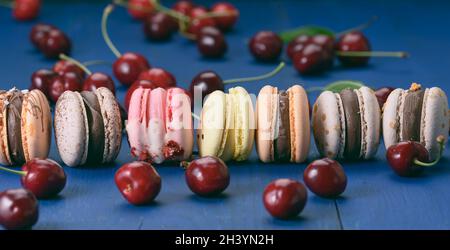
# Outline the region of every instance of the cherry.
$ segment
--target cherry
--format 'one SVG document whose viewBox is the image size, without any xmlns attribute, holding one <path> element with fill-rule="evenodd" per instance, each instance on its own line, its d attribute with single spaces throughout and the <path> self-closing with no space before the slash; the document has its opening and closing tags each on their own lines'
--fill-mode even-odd
<svg viewBox="0 0 450 250">
<path fill-rule="evenodd" d="M 192 34 L 197 36 L 204 27 L 211 26 L 216 26 L 215 18 L 211 17 L 201 17 L 208 13 L 208 11 L 205 7 L 199 6 L 195 6 L 197 7 L 192 8 L 189 14 L 189 16 L 191 19 L 189 25 L 187 29 L 188 33 Z"/>
<path fill-rule="evenodd" d="M 69 54 L 71 50 L 71 43 L 69 39 L 61 30 L 57 29 L 53 29 L 48 32 L 47 36 L 39 46 L 40 51 L 47 57 L 50 58 L 54 58 L 58 57 L 61 53 L 65 54 Z"/>
<path fill-rule="evenodd" d="M 220 14 L 214 18 L 216 22 L 218 27 L 222 30 L 228 30 L 232 28 L 236 22 L 239 16 L 239 11 L 231 3 L 225 2 L 218 2 L 211 7 L 211 12 L 214 14 Z"/>
<path fill-rule="evenodd" d="M 321 46 L 325 48 L 324 49 L 328 51 L 334 51 L 335 41 L 333 37 L 328 35 L 319 34 L 317 35 L 312 36 L 312 42 Z"/>
<path fill-rule="evenodd" d="M 185 0 L 179 0 L 181 1 L 177 1 L 172 7 L 173 10 L 177 12 L 187 16 L 190 12 L 194 6 L 191 1 Z"/>
<path fill-rule="evenodd" d="M 139 74 L 138 80 L 147 80 L 153 83 L 156 87 L 160 87 L 166 89 L 177 86 L 176 85 L 176 80 L 174 76 L 169 72 L 161 68 L 154 68 L 143 71 Z"/>
<path fill-rule="evenodd" d="M 41 5 L 41 1 L 39 0 L 14 0 L 13 9 L 13 17 L 17 20 L 22 21 L 26 21 L 34 19 L 39 15 L 39 13 Z"/>
<path fill-rule="evenodd" d="M 82 68 L 78 67 L 77 65 L 70 61 L 64 60 L 58 60 L 53 67 L 53 71 L 59 74 L 63 74 L 67 72 L 72 72 L 78 75 L 82 78 L 86 77 L 85 76 L 85 73 Z"/>
<path fill-rule="evenodd" d="M 268 184 L 265 189 L 263 195 L 263 202 L 266 209 L 273 217 L 281 219 L 287 219 L 292 218 L 298 215 L 304 208 L 306 204 L 307 200 L 307 193 L 306 189 L 303 184 L 295 180 L 289 179 L 277 179 Z"/>
<path fill-rule="evenodd" d="M 323 72 L 327 67 L 327 61 L 328 57 L 323 47 L 319 45 L 311 43 L 306 45 L 302 50 L 294 54 L 293 61 L 294 66 L 299 73 L 304 74 L 315 74 Z"/>
<path fill-rule="evenodd" d="M 33 193 L 25 189 L 11 189 L 1 192 L 0 193 L 0 224 L 6 229 L 12 230 L 23 229 L 27 229 L 32 227 L 38 220 L 39 212 L 38 206 L 38 202 L 36 198 Z"/>
<path fill-rule="evenodd" d="M 186 182 L 191 191 L 198 195 L 203 196 L 210 196 L 217 195 L 223 192 L 228 186 L 230 181 L 230 177 L 229 173 L 228 168 L 222 160 L 216 157 L 211 156 L 207 156 L 194 160 L 188 164 L 185 162 L 186 167 L 185 176 Z"/>
<path fill-rule="evenodd" d="M 157 12 L 157 13 L 148 18 L 144 20 L 143 24 L 143 28 L 144 32 L 149 39 L 158 41 L 165 40 L 169 39 L 174 32 L 178 29 L 178 24 L 174 18 L 162 12 Z"/>
<path fill-rule="evenodd" d="M 383 106 L 391 92 L 395 89 L 391 87 L 380 87 L 382 88 L 378 88 L 375 92 L 377 99 L 381 110 L 383 107 Z"/>
<path fill-rule="evenodd" d="M 216 28 L 211 26 L 206 27 L 202 28 L 197 38 L 197 45 L 198 49 L 203 56 L 208 57 L 222 57 L 227 50 L 227 44 L 225 40 L 224 36 L 220 30 Z"/>
<path fill-rule="evenodd" d="M 149 0 L 129 0 L 128 3 L 128 11 L 130 15 L 134 18 L 138 20 L 143 20 L 149 17 L 154 10 L 154 6 L 152 4 Z"/>
<path fill-rule="evenodd" d="M 48 97 L 48 93 L 49 87 L 54 79 L 57 75 L 56 73 L 50 70 L 46 69 L 40 69 L 32 74 L 31 80 L 31 84 L 29 88 L 30 90 L 34 89 L 38 89 L 43 92 Z"/>
<path fill-rule="evenodd" d="M 52 30 L 57 29 L 56 27 L 48 24 L 39 23 L 39 24 L 34 25 L 31 30 L 29 36 L 30 40 L 33 44 L 35 46 L 39 48 L 45 41 L 48 37 L 49 32 Z"/>
<path fill-rule="evenodd" d="M 362 32 L 358 31 L 354 31 L 346 33 L 339 38 L 336 44 L 336 50 L 341 51 L 370 51 L 371 47 L 368 39 L 364 36 Z M 368 63 L 370 57 L 355 57 L 339 56 L 338 54 L 338 58 L 343 65 L 352 66 L 362 66 Z"/>
<path fill-rule="evenodd" d="M 345 191 L 347 183 L 347 178 L 343 168 L 337 161 L 327 158 L 316 160 L 308 165 L 304 172 L 303 178 L 306 185 L 312 192 L 319 196 L 327 198 L 333 198 L 338 196 Z"/>
<path fill-rule="evenodd" d="M 101 87 L 105 87 L 109 89 L 114 95 L 115 93 L 115 89 L 114 82 L 110 76 L 103 73 L 96 72 L 88 75 L 83 84 L 82 90 L 87 91 L 94 91 L 99 88 Z"/>
<path fill-rule="evenodd" d="M 197 93 L 194 90 L 201 91 L 201 100 L 207 96 L 209 94 L 217 90 L 225 91 L 224 90 L 224 85 L 223 81 L 219 75 L 216 72 L 208 70 L 209 71 L 205 71 L 201 72 L 195 76 L 191 82 L 189 89 L 190 94 L 191 98 L 195 101 L 194 98 L 197 96 L 193 93 Z M 194 102 L 192 102 L 192 105 L 194 105 Z"/>
<path fill-rule="evenodd" d="M 118 169 L 115 175 L 115 181 L 116 185 L 123 196 L 128 202 L 134 205 L 140 205 L 147 204 L 153 201 L 159 193 L 161 188 L 161 179 L 159 175 L 155 169 L 150 163 L 139 161 L 135 161 L 130 163 L 125 164 Z"/>
<path fill-rule="evenodd" d="M 148 80 L 139 80 L 139 79 L 134 83 L 133 83 L 127 91 L 125 97 L 125 102 L 124 100 L 125 108 L 127 111 L 128 109 L 132 94 L 136 89 L 140 88 L 149 89 L 153 89 L 158 87 L 152 82 Z"/>
<path fill-rule="evenodd" d="M 68 90 L 73 91 L 80 91 L 82 87 L 82 83 L 83 81 L 80 77 L 80 76 L 72 72 L 68 72 L 61 75 L 56 76 L 53 80 L 48 91 L 48 94 L 51 100 L 56 103 L 59 98 L 64 92 Z"/>
<path fill-rule="evenodd" d="M 286 51 L 289 58 L 292 60 L 295 54 L 298 52 L 302 51 L 306 45 L 312 43 L 312 39 L 310 36 L 304 35 L 300 35 L 293 40 L 289 42 L 287 47 L 287 51 Z"/>
<path fill-rule="evenodd" d="M 250 51 L 254 57 L 258 60 L 263 61 L 272 61 L 277 60 L 282 50 L 283 43 L 280 37 L 275 33 L 271 31 L 260 31 L 253 36 L 250 41 L 249 46 Z"/>
</svg>

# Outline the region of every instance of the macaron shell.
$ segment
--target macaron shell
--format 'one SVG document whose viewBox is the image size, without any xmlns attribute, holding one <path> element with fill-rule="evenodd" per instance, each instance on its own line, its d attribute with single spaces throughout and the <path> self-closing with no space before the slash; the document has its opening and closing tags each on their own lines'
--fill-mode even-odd
<svg viewBox="0 0 450 250">
<path fill-rule="evenodd" d="M 432 87 L 434 88 L 426 89 L 424 97 L 424 102 L 422 108 L 421 140 L 421 143 L 429 150 L 430 156 L 431 161 L 435 160 L 438 156 L 439 152 L 439 145 L 436 140 L 438 136 L 443 135 L 446 143 L 448 139 L 449 127 L 448 104 L 448 100 L 445 92 L 441 89 L 437 87 Z"/>
<path fill-rule="evenodd" d="M 145 143 L 145 147 L 149 154 L 152 162 L 159 164 L 164 161 L 163 149 L 164 143 L 164 138 L 166 134 L 166 108 L 167 90 L 160 88 L 151 90 L 150 94 L 149 94 L 145 112 L 148 116 L 147 130 L 145 134 L 147 135 L 147 142 Z"/>
<path fill-rule="evenodd" d="M 219 150 L 218 155 L 222 160 L 227 161 L 231 160 L 234 154 L 234 139 L 235 135 L 234 122 L 235 113 L 234 115 L 233 101 L 232 98 L 229 94 L 225 94 L 226 102 L 225 115 L 226 119 L 225 128 L 223 136 L 222 143 Z"/>
<path fill-rule="evenodd" d="M 399 141 L 400 111 L 400 106 L 402 98 L 405 90 L 398 88 L 391 92 L 386 101 L 383 107 L 382 122 L 383 138 L 386 149 L 390 147 L 391 145 L 395 144 Z"/>
<path fill-rule="evenodd" d="M 54 125 L 55 133 L 55 138 L 58 150 L 62 160 L 68 166 L 73 167 L 84 164 L 87 158 L 89 137 L 88 124 L 85 107 L 81 96 L 78 92 L 66 91 L 61 95 L 56 104 L 55 109 Z"/>
<path fill-rule="evenodd" d="M 361 158 L 366 159 L 373 157 L 376 153 L 378 148 L 380 137 L 380 110 L 377 99 L 373 90 L 367 87 L 362 87 L 354 91 L 357 93 L 360 108 L 361 120 Z"/>
<path fill-rule="evenodd" d="M 204 105 L 202 109 L 200 122 L 198 134 L 199 138 L 198 139 L 199 153 L 201 157 L 206 156 L 218 156 L 218 152 L 220 148 L 222 143 L 225 125 L 226 113 L 226 97 L 224 92 L 218 90 L 211 93 L 205 100 Z"/>
<path fill-rule="evenodd" d="M 25 160 L 28 161 L 35 158 L 47 158 L 49 153 L 51 140 L 51 115 L 49 103 L 45 95 L 39 90 L 32 90 L 24 95 L 23 99 L 21 117 L 22 121 L 21 124 L 22 142 Z"/>
<path fill-rule="evenodd" d="M 5 165 L 12 165 L 11 161 L 10 156 L 8 145 L 7 124 L 7 116 L 6 107 L 7 103 L 4 102 L 7 101 L 7 92 L 5 91 L 1 91 L 0 94 L 0 148 L 0 164 Z"/>
<path fill-rule="evenodd" d="M 274 161 L 274 150 L 275 128 L 277 125 L 278 91 L 276 87 L 269 86 L 267 85 L 262 88 L 259 93 L 257 98 L 256 109 L 256 128 L 257 126 L 256 135 L 256 145 L 257 151 L 259 158 L 262 162 L 269 162 Z"/>
<path fill-rule="evenodd" d="M 103 119 L 105 134 L 105 147 L 103 153 L 103 159 L 102 163 L 106 163 L 111 162 L 115 160 L 119 152 L 121 147 L 122 137 L 122 125 L 119 106 L 113 93 L 109 89 L 104 87 L 99 87 L 96 91 L 97 96 L 100 106 Z"/>
<path fill-rule="evenodd" d="M 343 116 L 341 108 L 342 103 L 336 94 L 330 91 L 325 91 L 320 94 L 315 103 L 313 108 L 312 119 L 313 133 L 318 151 L 322 156 L 330 158 L 336 158 L 340 153 L 341 149 L 345 143 L 342 138 L 345 133 L 345 129 L 342 125 L 341 117 Z"/>
<path fill-rule="evenodd" d="M 310 126 L 309 109 L 309 105 L 307 96 L 306 92 L 303 87 L 299 85 L 295 85 L 290 88 L 287 91 L 289 95 L 290 128 L 291 144 L 291 161 L 298 163 L 305 161 L 307 157 L 309 152 L 310 138 Z"/>
<path fill-rule="evenodd" d="M 132 94 L 130 101 L 128 112 L 128 118 L 126 124 L 126 128 L 128 139 L 131 149 L 131 154 L 134 156 L 139 158 L 139 160 L 144 160 L 148 157 L 147 152 L 146 146 L 148 138 L 147 133 L 147 119 L 146 112 L 148 97 L 150 93 L 151 89 L 137 88 Z"/>
</svg>

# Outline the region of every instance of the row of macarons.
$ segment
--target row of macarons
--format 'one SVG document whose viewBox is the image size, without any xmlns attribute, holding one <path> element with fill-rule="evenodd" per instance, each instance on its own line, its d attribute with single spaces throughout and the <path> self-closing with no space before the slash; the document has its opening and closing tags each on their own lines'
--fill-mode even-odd
<svg viewBox="0 0 450 250">
<path fill-rule="evenodd" d="M 228 92 L 216 91 L 206 97 L 199 117 L 191 112 L 191 99 L 182 88 L 137 89 L 133 92 L 130 102 L 127 121 L 122 122 L 119 105 L 113 93 L 108 88 L 100 88 L 94 91 L 73 92 L 65 91 L 56 104 L 53 124 L 57 148 L 63 162 L 69 166 L 79 166 L 87 164 L 102 164 L 114 161 L 119 153 L 122 142 L 122 130 L 125 128 L 131 150 L 131 155 L 137 159 L 159 164 L 165 161 L 183 161 L 192 159 L 194 144 L 194 131 L 197 130 L 198 156 L 216 156 L 224 160 L 244 161 L 249 157 L 255 143 L 259 159 L 263 162 L 288 161 L 297 163 L 304 162 L 309 155 L 311 129 L 319 153 L 322 157 L 352 159 L 370 159 L 376 154 L 382 133 L 386 148 L 400 141 L 419 141 L 429 152 L 431 161 L 439 156 L 439 145 L 435 139 L 442 135 L 447 142 L 449 127 L 449 114 L 447 97 L 443 90 L 437 87 L 423 89 L 417 84 L 412 84 L 410 89 L 394 89 L 381 110 L 373 90 L 367 87 L 355 89 L 345 89 L 338 92 L 325 91 L 320 94 L 310 111 L 307 93 L 301 85 L 294 85 L 284 91 L 268 84 L 261 89 L 254 104 L 248 92 L 242 87 L 229 88 Z M 36 158 L 47 158 L 51 141 L 51 114 L 49 104 L 44 94 L 38 90 L 22 91 L 15 89 L 0 92 L 0 163 L 4 165 L 14 165 Z"/>
</svg>

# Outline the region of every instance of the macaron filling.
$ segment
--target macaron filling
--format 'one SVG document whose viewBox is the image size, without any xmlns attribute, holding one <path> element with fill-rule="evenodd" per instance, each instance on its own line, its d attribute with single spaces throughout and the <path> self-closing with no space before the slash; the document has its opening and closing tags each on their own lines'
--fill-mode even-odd
<svg viewBox="0 0 450 250">
<path fill-rule="evenodd" d="M 21 114 L 22 110 L 23 94 L 18 90 L 13 90 L 8 93 L 8 104 L 6 105 L 7 119 L 7 128 L 8 146 L 12 163 L 21 163 L 25 162 L 25 160 L 21 136 Z"/>
<path fill-rule="evenodd" d="M 291 152 L 290 143 L 291 139 L 290 138 L 290 127 L 289 104 L 289 97 L 287 92 L 283 90 L 280 90 L 278 96 L 279 103 L 274 105 L 278 105 L 278 132 L 275 138 L 274 143 L 274 152 L 275 160 L 286 161 L 290 159 Z"/>
<path fill-rule="evenodd" d="M 355 159 L 359 158 L 361 151 L 361 117 L 359 113 L 360 109 L 357 94 L 353 90 L 349 89 L 343 89 L 339 94 L 341 98 L 343 105 L 345 120 L 345 125 L 346 129 L 345 132 L 345 136 L 344 157 L 348 159 Z"/>
<path fill-rule="evenodd" d="M 86 91 L 82 91 L 81 94 L 86 111 L 87 118 L 88 122 L 89 140 L 88 145 L 88 153 L 86 163 L 95 163 L 102 162 L 105 145 L 105 131 L 101 109 L 99 101 L 97 96 L 94 92 Z"/>
</svg>

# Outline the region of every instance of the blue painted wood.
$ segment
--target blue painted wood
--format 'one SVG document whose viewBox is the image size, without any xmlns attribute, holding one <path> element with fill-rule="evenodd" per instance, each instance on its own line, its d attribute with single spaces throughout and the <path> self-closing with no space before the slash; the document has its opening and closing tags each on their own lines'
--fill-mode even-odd
<svg viewBox="0 0 450 250">
<path fill-rule="evenodd" d="M 152 43 L 145 40 L 140 23 L 131 20 L 124 9 L 119 8 L 111 15 L 109 25 L 111 37 L 121 51 L 137 51 L 147 56 L 153 66 L 166 68 L 176 76 L 180 86 L 187 87 L 194 75 L 203 70 L 213 69 L 226 79 L 260 74 L 271 70 L 276 64 L 262 64 L 254 61 L 248 51 L 246 43 L 252 34 L 262 29 L 279 30 L 306 24 L 324 25 L 340 31 L 366 21 L 373 15 L 378 15 L 381 19 L 365 32 L 371 40 L 374 49 L 411 51 L 411 59 L 401 61 L 394 59 L 374 59 L 367 68 L 345 69 L 339 66 L 322 76 L 307 77 L 299 76 L 290 64 L 279 74 L 270 80 L 245 85 L 248 91 L 256 94 L 266 82 L 284 88 L 296 83 L 302 83 L 307 87 L 324 85 L 329 82 L 344 79 L 361 80 L 374 87 L 385 85 L 404 87 L 416 80 L 428 86 L 439 85 L 450 93 L 448 70 L 450 64 L 449 51 L 450 34 L 445 32 L 449 22 L 446 16 L 450 3 L 391 1 L 251 1 L 233 1 L 242 13 L 235 30 L 227 35 L 229 50 L 224 60 L 206 60 L 201 58 L 194 45 L 177 35 L 168 43 Z M 275 229 L 338 229 L 340 225 L 334 201 L 322 199 L 311 194 L 304 212 L 298 220 L 282 221 L 271 219 L 263 209 L 261 197 L 264 186 L 277 177 L 300 178 L 306 164 L 261 164 L 257 161 L 255 151 L 248 162 L 240 164 L 230 163 L 231 183 L 223 197 L 208 199 L 200 198 L 191 194 L 184 181 L 183 171 L 175 166 L 165 165 L 157 168 L 163 179 L 163 187 L 156 204 L 143 207 L 134 207 L 127 204 L 116 189 L 113 178 L 115 172 L 120 165 L 131 160 L 125 140 L 120 155 L 114 166 L 80 169 L 66 168 L 69 178 L 68 186 L 58 199 L 41 201 L 41 214 L 37 229 L 138 229 Z M 393 176 L 384 159 L 384 148 L 381 147 L 376 160 L 368 162 L 344 163 L 349 179 L 348 188 L 343 198 L 337 201 L 343 228 L 449 228 L 450 202 L 447 160 L 421 178 L 405 179 Z M 56 24 L 71 37 L 74 45 L 73 56 L 82 61 L 97 59 L 113 61 L 114 57 L 102 40 L 100 32 L 101 11 L 107 2 L 71 2 L 67 4 L 47 0 L 39 21 Z M 11 19 L 9 10 L 0 8 L 0 76 L 0 88 L 7 89 L 14 85 L 21 88 L 28 87 L 31 73 L 40 68 L 50 68 L 54 62 L 45 59 L 33 49 L 28 40 L 28 33 L 33 23 L 18 23 Z M 0 173 L 0 190 L 20 186 L 18 177 L 5 173 Z M 91 69 L 111 74 L 110 67 L 96 66 Z M 117 96 L 122 102 L 126 90 L 119 86 Z M 53 145 L 50 157 L 60 160 Z M 318 155 L 314 147 L 310 159 Z M 312 103 L 318 94 L 314 93 L 310 95 Z"/>
</svg>

